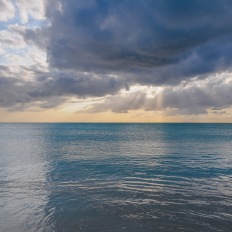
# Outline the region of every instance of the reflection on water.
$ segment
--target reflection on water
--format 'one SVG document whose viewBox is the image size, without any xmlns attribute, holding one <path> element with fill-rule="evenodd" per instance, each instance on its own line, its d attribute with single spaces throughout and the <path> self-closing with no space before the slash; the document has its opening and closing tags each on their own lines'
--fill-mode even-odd
<svg viewBox="0 0 232 232">
<path fill-rule="evenodd" d="M 45 143 L 42 135 L 40 131 L 32 126 L 28 126 L 13 124 L 0 124 L 0 191 L 1 196 L 0 209 L 0 231 L 40 231 L 36 229 L 37 225 L 41 219 L 41 217 L 45 218 L 44 209 L 47 202 L 47 198 L 48 194 L 45 187 L 46 179 L 46 161 L 45 157 L 46 151 L 44 145 Z"/>
<path fill-rule="evenodd" d="M 232 125 L 228 124 L 0 124 L 0 231 L 39 231 L 44 232 L 111 231 L 231 231 L 232 227 Z"/>
</svg>

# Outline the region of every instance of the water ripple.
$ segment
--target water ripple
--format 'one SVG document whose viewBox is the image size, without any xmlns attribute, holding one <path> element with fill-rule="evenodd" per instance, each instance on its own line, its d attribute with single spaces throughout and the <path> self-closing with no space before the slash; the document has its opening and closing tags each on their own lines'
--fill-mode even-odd
<svg viewBox="0 0 232 232">
<path fill-rule="evenodd" d="M 232 231 L 232 155 L 231 151 L 232 143 L 232 125 L 228 124 L 0 124 L 0 193 L 1 197 L 0 206 L 0 231 L 23 232 L 74 232 L 79 231 L 90 232 L 131 231 L 136 232 L 147 231 Z"/>
</svg>

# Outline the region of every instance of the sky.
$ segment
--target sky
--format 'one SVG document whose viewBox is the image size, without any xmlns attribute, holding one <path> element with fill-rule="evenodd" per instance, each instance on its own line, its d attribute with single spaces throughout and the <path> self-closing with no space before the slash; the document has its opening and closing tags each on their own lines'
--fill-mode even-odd
<svg viewBox="0 0 232 232">
<path fill-rule="evenodd" d="M 119 0 L 0 0 L 0 122 L 232 122 L 232 0 L 227 0 Z"/>
</svg>

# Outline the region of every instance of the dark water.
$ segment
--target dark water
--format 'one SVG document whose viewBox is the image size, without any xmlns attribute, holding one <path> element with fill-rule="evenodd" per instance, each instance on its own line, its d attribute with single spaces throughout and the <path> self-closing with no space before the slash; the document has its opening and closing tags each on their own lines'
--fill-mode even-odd
<svg viewBox="0 0 232 232">
<path fill-rule="evenodd" d="M 0 124 L 0 232 L 7 232 L 54 232 L 101 231 L 106 232 L 117 231 L 144 232 L 157 231 L 232 231 L 232 124 L 62 124 Z"/>
</svg>

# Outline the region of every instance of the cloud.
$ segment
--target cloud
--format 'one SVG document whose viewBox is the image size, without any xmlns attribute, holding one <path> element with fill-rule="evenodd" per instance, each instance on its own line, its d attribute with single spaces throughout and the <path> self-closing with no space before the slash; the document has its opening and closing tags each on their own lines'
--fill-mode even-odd
<svg viewBox="0 0 232 232">
<path fill-rule="evenodd" d="M 4 48 L 9 48 L 14 49 L 21 48 L 25 46 L 25 42 L 22 36 L 18 33 L 13 30 L 13 27 L 18 27 L 16 26 L 12 26 L 12 30 L 11 28 L 9 28 L 5 30 L 1 30 L 0 33 L 0 46 Z"/>
<path fill-rule="evenodd" d="M 15 16 L 15 8 L 12 2 L 8 0 L 0 0 L 0 6 L 1 12 L 0 17 L 0 21 L 7 21 L 13 19 Z"/>
<path fill-rule="evenodd" d="M 218 115 L 222 110 L 232 107 L 232 99 L 231 95 L 232 89 L 232 82 L 231 73 L 216 74 L 201 80 L 194 78 L 187 82 L 185 81 L 178 85 L 174 86 L 168 85 L 160 87 L 148 86 L 133 86 L 129 89 L 125 82 L 116 76 L 108 75 L 98 75 L 91 73 L 80 73 L 68 71 L 59 72 L 46 70 L 43 66 L 34 65 L 29 67 L 28 66 L 12 67 L 0 65 L 0 106 L 11 111 L 18 111 L 36 109 L 42 109 L 55 108 L 69 101 L 72 97 L 85 99 L 91 97 L 105 97 L 105 98 L 90 102 L 85 112 L 91 113 L 111 111 L 115 113 L 126 113 L 130 111 L 142 109 L 146 111 L 161 111 L 166 114 L 171 115 L 176 115 L 207 114 L 209 110 Z M 24 78 L 18 78 L 19 69 Z"/>
<path fill-rule="evenodd" d="M 115 113 L 128 113 L 129 110 L 137 110 L 143 108 L 146 103 L 147 99 L 146 95 L 147 94 L 142 91 L 138 91 L 130 93 L 129 93 L 123 96 L 119 95 L 115 96 L 108 96 L 106 100 L 102 103 L 98 103 L 93 105 L 84 112 L 87 112 L 93 113 L 100 112 L 111 111 Z"/>
<path fill-rule="evenodd" d="M 31 17 L 35 19 L 40 20 L 44 19 L 44 1 L 42 0 L 35 0 L 37 1 L 31 0 L 17 0 L 15 3 L 17 8 L 19 12 L 20 20 L 23 23 L 27 23 Z"/>
<path fill-rule="evenodd" d="M 51 67 L 63 70 L 72 70 L 102 74 L 111 73 L 121 75 L 131 83 L 152 84 L 174 84 L 197 75 L 203 75 L 230 69 L 232 60 L 232 2 L 228 0 L 214 0 L 210 1 L 192 0 L 185 2 L 179 0 L 153 1 L 138 0 L 134 1 L 110 1 L 96 0 L 86 1 L 64 0 L 56 1 L 47 1 L 46 12 L 52 26 L 36 33 L 27 34 L 27 39 L 37 40 L 36 35 L 40 38 L 42 34 L 47 36 L 46 45 L 48 60 Z"/>
<path fill-rule="evenodd" d="M 125 113 L 132 110 L 142 109 L 146 111 L 166 111 L 170 115 L 177 115 L 206 114 L 210 108 L 215 113 L 220 113 L 221 110 L 227 108 L 232 107 L 232 97 L 230 93 L 232 92 L 232 82 L 231 73 L 225 73 L 222 75 L 215 75 L 203 80 L 192 80 L 187 83 L 183 83 L 177 86 L 167 86 L 159 88 L 147 87 L 139 88 L 131 92 L 125 92 L 116 96 L 110 96 L 103 102 L 91 106 L 85 111 L 90 112 L 99 112 L 110 111 L 118 113 Z"/>
<path fill-rule="evenodd" d="M 10 108 L 18 106 L 21 106 L 25 109 L 26 104 L 30 107 L 33 105 L 44 108 L 54 107 L 54 101 L 55 105 L 59 105 L 66 101 L 67 98 L 73 96 L 81 98 L 92 97 L 100 97 L 109 94 L 115 94 L 121 89 L 126 87 L 126 85 L 123 86 L 123 81 L 119 81 L 113 76 L 109 76 L 107 75 L 99 77 L 90 73 L 82 74 L 84 73 L 58 72 L 59 73 L 46 71 L 42 65 L 40 70 L 38 66 L 12 67 L 1 65 L 0 68 L 0 107 Z M 18 78 L 18 68 L 22 74 L 26 77 L 24 78 Z M 41 101 L 41 105 L 37 103 Z"/>
<path fill-rule="evenodd" d="M 24 23 L 28 23 L 29 20 L 33 18 L 34 19 L 41 20 L 45 19 L 44 14 L 44 0 L 35 0 L 37 1 L 31 0 L 19 0 L 15 1 L 11 0 L 0 0 L 0 6 L 1 12 L 0 17 L 0 21 L 4 21 L 6 22 L 15 18 L 15 17 L 19 17 L 21 23 L 26 24 Z"/>
<path fill-rule="evenodd" d="M 171 114 L 206 114 L 210 108 L 215 113 L 232 106 L 232 100 L 230 96 L 232 88 L 231 74 L 232 58 L 232 2 L 228 0 L 214 0 L 210 1 L 194 0 L 185 1 L 179 0 L 133 0 L 113 0 L 109 1 L 101 0 L 47 0 L 31 1 L 21 0 L 12 2 L 0 0 L 0 5 L 5 12 L 0 17 L 6 24 L 0 32 L 0 79 L 0 106 L 12 110 L 27 110 L 34 107 L 41 108 L 54 108 L 61 105 L 73 97 L 77 98 L 102 97 L 106 96 L 106 102 L 95 102 L 93 106 L 87 108 L 88 112 L 111 111 L 118 113 L 141 109 L 148 111 L 165 111 Z M 18 22 L 13 25 L 6 21 L 14 18 Z"/>
</svg>

